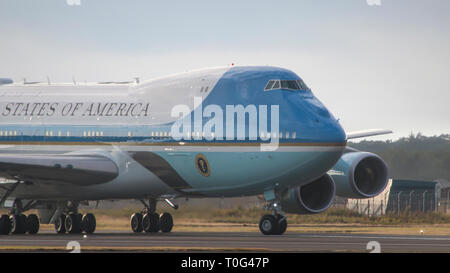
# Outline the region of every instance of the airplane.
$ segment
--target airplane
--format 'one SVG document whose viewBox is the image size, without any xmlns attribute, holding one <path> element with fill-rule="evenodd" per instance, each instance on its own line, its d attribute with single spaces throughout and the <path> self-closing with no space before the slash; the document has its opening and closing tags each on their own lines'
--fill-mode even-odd
<svg viewBox="0 0 450 273">
<path fill-rule="evenodd" d="M 130 224 L 132 232 L 170 232 L 175 224 L 170 213 L 156 214 L 156 202 L 165 202 L 175 209 L 179 207 L 176 198 L 264 196 L 266 213 L 259 222 L 259 229 L 265 235 L 282 235 L 287 229 L 287 213 L 302 214 L 316 214 L 328 209 L 336 195 L 349 198 L 370 198 L 382 193 L 388 182 L 388 166 L 378 155 L 353 149 L 347 146 L 347 140 L 389 133 L 393 131 L 378 129 L 345 134 L 339 122 L 315 96 L 311 90 L 299 76 L 291 70 L 269 66 L 231 66 L 195 70 L 144 81 L 87 83 L 73 81 L 69 83 L 31 82 L 16 83 L 6 78 L 0 79 L 0 191 L 0 205 L 10 210 L 0 217 L 0 234 L 37 234 L 41 224 L 54 224 L 56 233 L 91 234 L 96 230 L 96 218 L 91 212 L 81 215 L 78 211 L 79 205 L 91 201 L 129 199 L 141 200 L 143 209 L 131 215 Z M 36 208 L 38 215 L 23 213 Z"/>
</svg>

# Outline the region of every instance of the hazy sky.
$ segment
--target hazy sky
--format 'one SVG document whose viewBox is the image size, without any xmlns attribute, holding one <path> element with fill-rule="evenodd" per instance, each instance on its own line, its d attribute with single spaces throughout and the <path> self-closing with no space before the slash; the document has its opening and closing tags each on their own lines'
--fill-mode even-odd
<svg viewBox="0 0 450 273">
<path fill-rule="evenodd" d="M 394 130 L 395 134 L 388 137 L 394 139 L 419 131 L 427 135 L 450 133 L 450 0 L 381 0 L 381 6 L 369 6 L 365 0 L 256 1 L 234 0 L 179 1 L 81 0 L 81 5 L 67 5 L 75 0 L 0 0 L 0 77 L 10 77 L 15 80 L 44 81 L 48 75 L 52 81 L 71 81 L 73 76 L 80 81 L 128 80 L 138 76 L 145 79 L 204 67 L 226 65 L 233 63 L 240 65 L 271 65 L 291 69 L 306 81 L 316 95 L 340 121 L 346 132 L 370 128 L 385 128 Z"/>
</svg>

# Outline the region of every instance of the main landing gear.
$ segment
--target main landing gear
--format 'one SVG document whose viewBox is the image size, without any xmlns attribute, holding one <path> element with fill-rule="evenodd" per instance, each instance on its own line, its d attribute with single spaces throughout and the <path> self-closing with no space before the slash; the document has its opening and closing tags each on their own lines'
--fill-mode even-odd
<svg viewBox="0 0 450 273">
<path fill-rule="evenodd" d="M 140 212 L 134 213 L 131 217 L 130 222 L 132 231 L 135 233 L 139 233 L 143 231 L 150 233 L 155 233 L 159 231 L 166 233 L 170 232 L 173 227 L 173 219 L 170 213 L 163 213 L 159 215 L 155 212 L 156 210 L 156 199 L 150 199 L 147 205 L 142 199 L 141 201 L 144 205 L 145 208 Z M 178 208 L 178 206 L 173 204 L 168 200 L 165 201 L 174 208 Z"/>
<path fill-rule="evenodd" d="M 59 213 L 54 215 L 58 217 L 54 220 L 55 231 L 59 234 L 69 233 L 70 234 L 79 234 L 83 233 L 90 234 L 94 233 L 96 226 L 96 220 L 95 216 L 91 213 L 87 213 L 83 215 L 78 212 L 78 202 L 70 202 L 61 208 L 64 213 Z"/>
<path fill-rule="evenodd" d="M 14 234 L 26 234 L 24 233 L 32 234 L 36 234 L 39 230 L 39 219 L 35 214 L 31 214 L 27 216 L 23 214 L 13 214 L 11 215 L 1 215 L 0 220 L 0 235 L 7 235 L 11 233 Z"/>
<path fill-rule="evenodd" d="M 265 209 L 272 210 L 272 214 L 267 214 L 262 217 L 259 223 L 259 228 L 261 232 L 265 235 L 280 235 L 284 234 L 287 228 L 287 217 L 283 213 L 278 202 L 274 201 L 265 206 Z"/>
<path fill-rule="evenodd" d="M 26 234 L 24 233 L 32 234 L 36 234 L 39 230 L 40 224 L 39 219 L 36 214 L 31 214 L 27 216 L 22 213 L 35 207 L 37 203 L 36 201 L 32 201 L 28 202 L 25 206 L 22 206 L 22 202 L 20 200 L 16 200 L 11 210 L 8 215 L 5 214 L 0 216 L 0 235 L 17 234 Z"/>
<path fill-rule="evenodd" d="M 96 219 L 93 214 L 89 213 L 83 215 L 79 213 L 75 212 L 74 213 L 62 214 L 56 219 L 54 224 L 55 230 L 58 234 L 62 234 L 66 233 L 73 234 L 79 234 L 83 233 L 90 234 L 94 233 L 96 226 Z"/>
</svg>

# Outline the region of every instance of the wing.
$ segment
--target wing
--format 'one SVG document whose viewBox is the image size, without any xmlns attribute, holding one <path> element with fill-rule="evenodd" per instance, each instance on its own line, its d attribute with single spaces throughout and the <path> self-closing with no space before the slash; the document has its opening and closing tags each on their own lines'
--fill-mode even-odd
<svg viewBox="0 0 450 273">
<path fill-rule="evenodd" d="M 367 137 L 372 136 L 389 134 L 393 133 L 393 131 L 384 129 L 369 129 L 371 130 L 360 131 L 347 133 L 347 140 L 352 139 Z"/>
<path fill-rule="evenodd" d="M 11 179 L 41 183 L 61 184 L 62 183 L 84 186 L 109 182 L 119 175 L 118 166 L 109 158 L 99 155 L 63 155 L 35 154 L 31 155 L 27 154 L 0 154 L 0 177 Z"/>
</svg>

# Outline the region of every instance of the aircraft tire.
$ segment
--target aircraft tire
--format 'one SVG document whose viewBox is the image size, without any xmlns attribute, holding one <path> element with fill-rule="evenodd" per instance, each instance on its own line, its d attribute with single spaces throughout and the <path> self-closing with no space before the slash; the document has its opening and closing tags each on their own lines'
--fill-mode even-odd
<svg viewBox="0 0 450 273">
<path fill-rule="evenodd" d="M 10 217 L 7 215 L 1 215 L 0 220 L 0 235 L 8 235 L 10 233 L 11 229 Z"/>
<path fill-rule="evenodd" d="M 73 234 L 80 234 L 82 231 L 81 225 L 82 215 L 78 213 L 74 213 L 66 216 L 65 223 L 65 228 L 68 233 Z"/>
<path fill-rule="evenodd" d="M 162 213 L 159 218 L 159 227 L 161 231 L 162 232 L 167 233 L 171 231 L 173 227 L 173 219 L 170 213 Z"/>
<path fill-rule="evenodd" d="M 65 223 L 66 215 L 62 214 L 61 214 L 56 220 L 54 224 L 56 233 L 58 234 L 62 234 L 66 233 Z"/>
<path fill-rule="evenodd" d="M 276 215 L 276 216 L 278 223 L 278 229 L 275 234 L 277 235 L 281 235 L 285 233 L 287 229 L 287 222 L 286 218 L 282 220 L 281 219 L 283 216 L 279 214 Z"/>
<path fill-rule="evenodd" d="M 269 215 L 264 215 L 261 219 L 259 223 L 259 227 L 261 232 L 265 235 L 274 235 L 278 233 L 279 227 L 277 219 L 275 216 L 268 214 Z"/>
<path fill-rule="evenodd" d="M 40 226 L 39 219 L 36 214 L 31 214 L 27 216 L 26 221 L 26 229 L 29 234 L 34 234 L 38 233 Z"/>
<path fill-rule="evenodd" d="M 142 221 L 142 225 L 145 232 L 147 232 L 154 233 L 159 231 L 159 215 L 155 213 L 149 213 L 145 214 Z"/>
<path fill-rule="evenodd" d="M 10 217 L 11 229 L 11 233 L 16 234 L 25 234 L 26 232 L 26 216 L 22 214 L 17 214 L 19 215 L 11 215 Z"/>
<path fill-rule="evenodd" d="M 130 223 L 132 230 L 134 233 L 138 233 L 143 231 L 143 227 L 142 223 L 143 217 L 141 213 L 134 213 L 131 217 Z"/>
<path fill-rule="evenodd" d="M 82 228 L 82 232 L 83 231 L 87 234 L 93 234 L 96 228 L 96 219 L 94 215 L 90 213 L 86 213 L 82 218 L 81 224 Z"/>
</svg>

